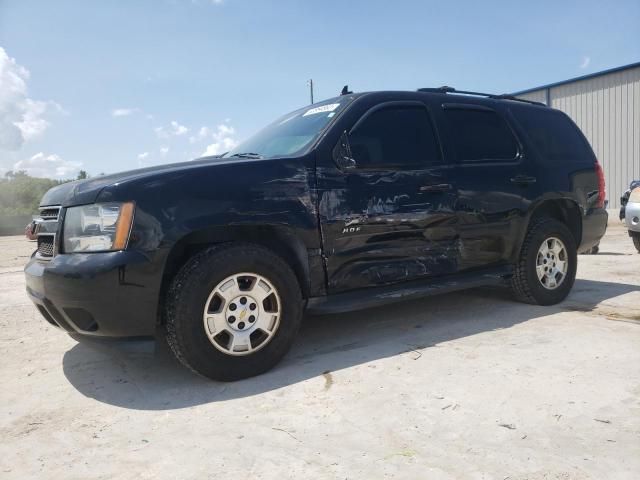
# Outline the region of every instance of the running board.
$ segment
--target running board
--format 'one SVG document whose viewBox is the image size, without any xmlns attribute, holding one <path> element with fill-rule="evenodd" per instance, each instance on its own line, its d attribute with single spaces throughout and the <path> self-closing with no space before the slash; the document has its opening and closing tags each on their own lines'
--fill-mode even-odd
<svg viewBox="0 0 640 480">
<path fill-rule="evenodd" d="M 475 272 L 444 276 L 426 280 L 406 282 L 389 286 L 366 288 L 348 292 L 320 297 L 313 297 L 308 299 L 306 311 L 313 314 L 327 314 L 347 312 L 375 307 L 396 302 L 489 285 L 503 285 L 506 277 L 510 276 L 513 272 L 512 266 L 504 266 Z"/>
</svg>

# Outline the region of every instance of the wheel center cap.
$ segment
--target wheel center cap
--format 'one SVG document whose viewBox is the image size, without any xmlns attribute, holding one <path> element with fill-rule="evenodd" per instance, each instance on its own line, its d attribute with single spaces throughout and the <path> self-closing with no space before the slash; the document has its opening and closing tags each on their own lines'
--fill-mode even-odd
<svg viewBox="0 0 640 480">
<path fill-rule="evenodd" d="M 251 328 L 255 323 L 258 313 L 257 302 L 251 297 L 247 295 L 243 295 L 232 300 L 227 307 L 225 317 L 230 328 L 236 331 L 245 331 Z"/>
</svg>

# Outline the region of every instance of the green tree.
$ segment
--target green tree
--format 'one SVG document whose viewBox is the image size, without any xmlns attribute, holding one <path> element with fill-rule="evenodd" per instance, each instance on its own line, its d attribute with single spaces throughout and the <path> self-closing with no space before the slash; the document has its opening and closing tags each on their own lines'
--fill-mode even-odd
<svg viewBox="0 0 640 480">
<path fill-rule="evenodd" d="M 4 178 L 0 178 L 0 217 L 4 216 L 21 215 L 28 215 L 37 213 L 39 204 L 43 195 L 51 188 L 66 182 L 70 180 L 57 180 L 31 177 L 24 171 L 10 171 L 5 174 Z"/>
</svg>

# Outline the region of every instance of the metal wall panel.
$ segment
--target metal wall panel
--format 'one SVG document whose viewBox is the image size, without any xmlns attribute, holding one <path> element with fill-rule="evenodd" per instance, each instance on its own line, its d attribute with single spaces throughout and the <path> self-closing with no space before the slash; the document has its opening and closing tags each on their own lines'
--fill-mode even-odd
<svg viewBox="0 0 640 480">
<path fill-rule="evenodd" d="M 548 94 L 552 106 L 567 113 L 581 129 L 589 141 L 604 169 L 610 209 L 619 207 L 619 198 L 632 179 L 640 179 L 640 66 L 628 69 L 551 87 L 547 95 L 547 88 L 527 93 L 518 96 L 525 99 L 545 102 Z"/>
</svg>

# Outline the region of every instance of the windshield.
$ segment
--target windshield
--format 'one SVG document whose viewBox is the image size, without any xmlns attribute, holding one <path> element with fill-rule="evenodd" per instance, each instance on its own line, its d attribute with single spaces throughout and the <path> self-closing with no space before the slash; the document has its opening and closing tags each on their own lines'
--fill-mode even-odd
<svg viewBox="0 0 640 480">
<path fill-rule="evenodd" d="M 226 157 L 247 157 L 266 158 L 282 156 L 290 156 L 302 151 L 315 141 L 336 115 L 343 109 L 346 102 L 339 99 L 335 99 L 306 107 L 283 116 L 248 139 L 223 156 Z"/>
</svg>

